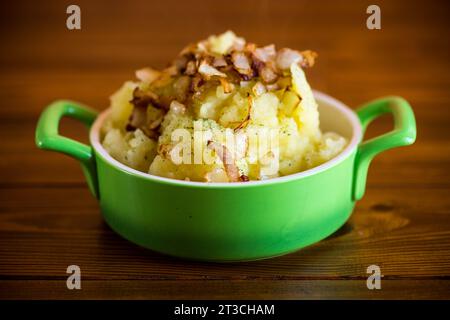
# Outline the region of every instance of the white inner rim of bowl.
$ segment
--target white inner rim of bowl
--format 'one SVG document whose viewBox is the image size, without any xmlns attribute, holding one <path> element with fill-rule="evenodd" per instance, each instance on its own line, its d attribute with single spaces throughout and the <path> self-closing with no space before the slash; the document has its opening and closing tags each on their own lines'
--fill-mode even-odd
<svg viewBox="0 0 450 320">
<path fill-rule="evenodd" d="M 333 107 L 342 113 L 348 120 L 352 127 L 352 135 L 348 144 L 340 154 L 326 162 L 313 168 L 297 173 L 281 177 L 257 181 L 225 183 L 227 182 L 217 183 L 199 182 L 180 180 L 162 177 L 153 175 L 136 170 L 123 164 L 112 157 L 103 147 L 100 142 L 100 130 L 109 113 L 110 109 L 103 111 L 97 118 L 90 130 L 90 141 L 93 148 L 108 162 L 118 168 L 131 174 L 155 181 L 179 185 L 206 187 L 234 187 L 239 186 L 241 187 L 285 182 L 302 178 L 324 171 L 340 163 L 349 156 L 358 145 L 362 137 L 362 130 L 360 122 L 356 114 L 347 106 L 336 99 L 321 92 L 314 90 L 314 95 L 319 106 L 324 103 L 329 107 Z"/>
</svg>

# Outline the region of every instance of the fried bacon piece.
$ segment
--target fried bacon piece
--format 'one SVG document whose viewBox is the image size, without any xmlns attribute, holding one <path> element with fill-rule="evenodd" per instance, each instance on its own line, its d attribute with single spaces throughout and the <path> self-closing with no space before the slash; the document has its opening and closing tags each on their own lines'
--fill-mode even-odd
<svg viewBox="0 0 450 320">
<path fill-rule="evenodd" d="M 187 98 L 191 84 L 191 78 L 188 76 L 180 76 L 173 84 L 174 94 L 174 98 L 180 102 L 184 102 Z"/>
<path fill-rule="evenodd" d="M 191 43 L 185 47 L 180 51 L 179 56 L 188 55 L 192 54 L 192 55 L 196 53 L 197 45 L 198 44 L 192 43 Z"/>
<path fill-rule="evenodd" d="M 299 51 L 286 48 L 282 48 L 284 49 L 279 50 L 276 57 L 276 62 L 278 69 L 285 70 L 289 69 L 292 63 L 297 63 L 302 67 L 311 67 L 314 65 L 315 59 L 318 55 L 314 51 L 308 50 L 300 52 Z"/>
<path fill-rule="evenodd" d="M 259 96 L 267 91 L 267 89 L 265 85 L 258 81 L 252 88 L 252 91 L 255 96 Z"/>
<path fill-rule="evenodd" d="M 171 145 L 167 144 L 160 144 L 157 149 L 157 153 L 162 157 L 166 159 L 170 159 L 170 152 L 171 152 L 173 148 Z"/>
<path fill-rule="evenodd" d="M 309 50 L 304 50 L 306 51 L 302 51 L 301 53 L 304 59 L 303 60 L 300 65 L 303 67 L 311 67 L 313 66 L 318 55 L 316 52 Z"/>
<path fill-rule="evenodd" d="M 145 91 L 136 86 L 133 92 L 133 98 L 130 102 L 136 107 L 146 107 L 150 104 L 159 109 L 168 110 L 170 105 L 170 97 L 160 96 L 156 95 L 153 91 Z"/>
<path fill-rule="evenodd" d="M 220 57 L 214 57 L 212 65 L 217 68 L 220 67 L 225 67 L 227 66 L 227 62 L 225 58 L 222 56 L 218 56 Z"/>
<path fill-rule="evenodd" d="M 253 104 L 253 100 L 252 96 L 248 95 L 247 97 L 248 101 L 248 109 L 247 114 L 244 120 L 237 125 L 234 129 L 235 132 L 240 130 L 241 129 L 245 128 L 248 124 L 250 120 L 251 115 L 251 111 Z"/>
<path fill-rule="evenodd" d="M 150 84 L 151 83 L 158 79 L 161 75 L 161 72 L 157 70 L 150 68 L 146 67 L 138 70 L 136 70 L 135 74 L 137 79 L 139 79 L 139 80 Z"/>
<path fill-rule="evenodd" d="M 256 48 L 253 53 L 253 59 L 256 59 L 262 62 L 266 63 L 273 60 L 275 58 L 276 54 L 275 46 L 273 44 L 260 48 Z"/>
<path fill-rule="evenodd" d="M 158 99 L 158 96 L 152 92 L 146 92 L 141 89 L 138 87 L 136 87 L 133 92 L 133 98 L 130 102 L 136 107 L 146 108 L 149 104 L 153 104 L 158 105 L 155 103 Z"/>
<path fill-rule="evenodd" d="M 154 121 L 150 124 L 147 124 L 147 119 L 146 112 L 145 108 L 139 107 L 134 107 L 133 111 L 131 115 L 128 123 L 126 126 L 126 131 L 134 131 L 137 129 L 141 129 L 148 137 L 153 139 L 157 139 L 159 135 L 157 129 L 161 123 L 164 117 L 162 117 Z"/>
<path fill-rule="evenodd" d="M 130 114 L 129 125 L 133 128 L 139 128 L 145 126 L 147 121 L 146 116 L 146 105 L 145 107 L 141 105 L 135 105 L 133 109 L 131 116 Z"/>
<path fill-rule="evenodd" d="M 272 65 L 273 64 L 267 64 L 259 70 L 259 74 L 262 80 L 267 84 L 273 83 L 274 82 L 278 79 L 278 75 L 275 69 Z"/>
<path fill-rule="evenodd" d="M 186 106 L 184 104 L 177 102 L 179 101 L 173 100 L 170 106 L 170 110 L 175 113 L 178 114 L 184 114 L 186 111 Z"/>
<path fill-rule="evenodd" d="M 231 56 L 231 59 L 235 68 L 240 74 L 248 76 L 252 76 L 253 75 L 253 71 L 248 57 L 242 52 L 233 52 Z"/>
<path fill-rule="evenodd" d="M 190 87 L 190 91 L 195 93 L 199 91 L 201 86 L 204 84 L 204 80 L 202 76 L 200 74 L 196 74 L 192 79 Z"/>
<path fill-rule="evenodd" d="M 160 126 L 162 122 L 164 117 L 162 116 L 160 117 L 159 117 L 153 121 L 148 124 L 148 128 L 151 130 L 155 130 L 156 129 Z"/>
<path fill-rule="evenodd" d="M 231 48 L 232 51 L 243 51 L 245 47 L 246 43 L 245 39 L 241 37 L 237 37 L 234 41 L 234 42 Z"/>
<path fill-rule="evenodd" d="M 189 61 L 189 57 L 186 55 L 181 55 L 173 61 L 173 65 L 174 65 L 178 73 L 183 73 L 185 70 Z"/>
<path fill-rule="evenodd" d="M 245 175 L 242 175 L 241 174 L 240 179 L 242 182 L 246 182 L 250 181 L 250 178 L 249 177 Z"/>
<path fill-rule="evenodd" d="M 222 72 L 221 72 L 209 64 L 207 60 L 206 59 L 201 61 L 199 66 L 198 68 L 198 72 L 201 74 L 208 80 L 213 76 L 224 77 L 226 77 L 226 74 Z"/>
<path fill-rule="evenodd" d="M 276 64 L 278 68 L 282 70 L 286 70 L 289 69 L 292 64 L 292 63 L 296 63 L 300 62 L 304 59 L 303 58 L 302 54 L 298 51 L 287 48 L 284 48 L 279 50 L 276 56 Z"/>
<path fill-rule="evenodd" d="M 229 93 L 233 91 L 234 85 L 228 81 L 224 78 L 219 78 L 220 83 L 224 91 L 224 93 Z"/>
<path fill-rule="evenodd" d="M 163 107 L 164 105 L 160 103 L 157 95 L 150 91 L 146 92 L 142 90 L 137 86 L 133 92 L 133 99 L 130 101 L 134 106 L 127 125 L 126 128 L 127 131 L 133 131 L 139 128 L 149 137 L 155 139 L 159 136 L 157 130 L 160 125 L 167 110 L 167 108 Z M 152 119 L 147 119 L 147 109 L 149 105 L 151 105 L 164 111 L 161 113 L 160 117 Z"/>
<path fill-rule="evenodd" d="M 195 62 L 196 61 L 192 60 L 187 63 L 186 68 L 184 72 L 187 75 L 195 75 L 197 71 L 197 67 Z"/>
<path fill-rule="evenodd" d="M 232 182 L 237 182 L 241 181 L 238 167 L 236 166 L 233 154 L 227 149 L 225 145 L 209 140 L 207 143 L 207 147 L 214 151 L 221 160 L 223 164 L 226 173 L 231 183 Z"/>
</svg>

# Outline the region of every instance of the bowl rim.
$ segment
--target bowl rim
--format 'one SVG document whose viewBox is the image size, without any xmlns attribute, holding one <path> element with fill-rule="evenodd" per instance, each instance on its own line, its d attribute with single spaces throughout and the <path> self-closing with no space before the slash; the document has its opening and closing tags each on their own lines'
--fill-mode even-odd
<svg viewBox="0 0 450 320">
<path fill-rule="evenodd" d="M 356 149 L 362 138 L 362 127 L 358 117 L 354 111 L 342 102 L 326 94 L 313 89 L 314 96 L 319 102 L 322 101 L 335 108 L 339 109 L 342 113 L 346 115 L 352 125 L 352 129 L 353 134 L 349 142 L 342 152 L 330 160 L 320 165 L 304 171 L 285 176 L 263 180 L 243 182 L 201 182 L 180 180 L 171 178 L 162 177 L 139 171 L 123 164 L 111 156 L 103 147 L 100 142 L 100 130 L 103 123 L 111 109 L 109 108 L 99 114 L 91 127 L 89 135 L 90 142 L 92 147 L 95 151 L 97 156 L 99 156 L 109 164 L 123 172 L 133 176 L 160 183 L 179 186 L 205 188 L 237 188 L 269 185 L 293 181 L 308 177 L 330 169 L 336 166 L 342 162 Z"/>
</svg>

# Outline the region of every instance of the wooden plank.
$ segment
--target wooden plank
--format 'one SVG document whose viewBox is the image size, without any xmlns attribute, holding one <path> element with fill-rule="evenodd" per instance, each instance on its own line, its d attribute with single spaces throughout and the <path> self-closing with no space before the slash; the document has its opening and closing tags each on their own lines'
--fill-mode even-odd
<svg viewBox="0 0 450 320">
<path fill-rule="evenodd" d="M 22 280 L 18 281 L 0 280 L 0 299 L 58 299 L 163 299 L 202 300 L 219 299 L 223 300 L 236 299 L 246 299 L 265 300 L 274 298 L 281 299 L 421 299 L 442 299 L 448 296 L 450 289 L 450 280 L 382 280 L 382 286 L 380 290 L 367 290 L 366 280 L 263 280 L 252 280 L 248 281 L 236 280 L 231 281 L 225 280 L 184 281 L 164 280 L 141 280 L 137 281 L 127 280 L 106 281 L 96 280 L 82 280 L 82 290 L 67 290 L 66 285 L 66 279 L 57 280 Z"/>
<path fill-rule="evenodd" d="M 250 279 L 254 278 L 271 279 L 288 279 L 331 278 L 344 279 L 365 276 L 367 265 L 376 264 L 380 266 L 384 275 L 391 279 L 431 277 L 450 277 L 450 207 L 449 188 L 399 189 L 382 188 L 369 190 L 366 197 L 359 203 L 349 222 L 334 235 L 323 241 L 293 254 L 271 260 L 234 264 L 214 264 L 191 262 L 170 258 L 133 245 L 113 233 L 102 220 L 95 202 L 84 188 L 33 189 L 31 193 L 21 188 L 4 190 L 0 195 L 0 254 L 1 258 L 0 275 L 9 279 L 20 279 L 27 276 L 44 277 L 64 276 L 66 266 L 73 264 L 80 265 L 86 278 L 95 280 L 102 279 Z M 21 198 L 20 194 L 26 194 L 27 198 Z"/>
</svg>

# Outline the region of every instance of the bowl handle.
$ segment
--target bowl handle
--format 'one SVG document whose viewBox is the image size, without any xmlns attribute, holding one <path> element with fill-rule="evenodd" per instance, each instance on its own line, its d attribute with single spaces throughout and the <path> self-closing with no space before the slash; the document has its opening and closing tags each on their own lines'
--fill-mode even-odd
<svg viewBox="0 0 450 320">
<path fill-rule="evenodd" d="M 370 163 L 374 156 L 383 151 L 396 147 L 410 145 L 416 140 L 416 124 L 414 114 L 411 107 L 407 101 L 400 97 L 390 96 L 372 101 L 359 108 L 356 112 L 360 120 L 363 130 L 363 134 L 370 123 L 381 115 L 388 113 L 392 113 L 394 120 L 394 129 L 389 132 L 361 143 L 358 148 L 355 161 L 353 188 L 353 200 L 360 200 L 364 194 L 368 169 Z"/>
<path fill-rule="evenodd" d="M 68 155 L 80 161 L 81 165 L 89 187 L 94 196 L 98 198 L 98 188 L 96 168 L 92 147 L 58 134 L 59 124 L 62 117 L 67 116 L 79 120 L 90 127 L 96 118 L 98 112 L 75 102 L 64 100 L 60 100 L 54 102 L 47 107 L 42 113 L 37 124 L 35 140 L 38 147 L 42 149 L 57 151 Z"/>
</svg>

